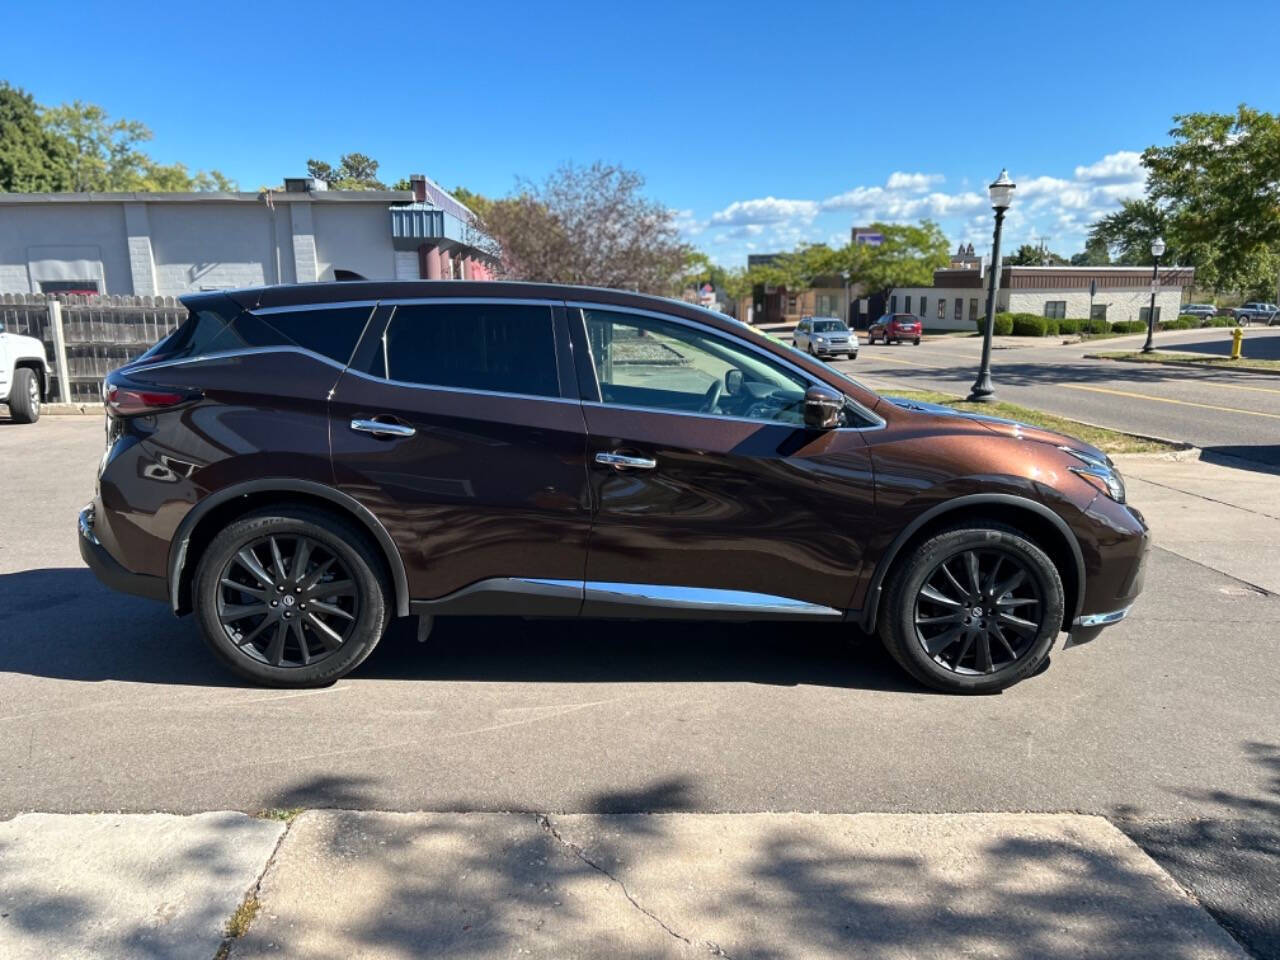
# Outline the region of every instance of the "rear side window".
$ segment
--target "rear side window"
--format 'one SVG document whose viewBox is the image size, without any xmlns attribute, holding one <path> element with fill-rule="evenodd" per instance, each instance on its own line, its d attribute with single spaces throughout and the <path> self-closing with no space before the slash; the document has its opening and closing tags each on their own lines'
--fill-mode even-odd
<svg viewBox="0 0 1280 960">
<path fill-rule="evenodd" d="M 223 308 L 219 303 L 194 309 L 178 329 L 142 356 L 153 361 L 186 359 L 216 353 L 262 347 L 299 347 L 317 353 L 343 365 L 348 362 L 357 341 L 373 310 L 372 306 L 309 309 L 262 316 Z"/>
<path fill-rule="evenodd" d="M 559 396 L 552 312 L 550 306 L 510 304 L 462 304 L 405 305 L 396 308 L 384 338 L 384 359 L 388 379 L 423 385 L 542 396 Z"/>
</svg>

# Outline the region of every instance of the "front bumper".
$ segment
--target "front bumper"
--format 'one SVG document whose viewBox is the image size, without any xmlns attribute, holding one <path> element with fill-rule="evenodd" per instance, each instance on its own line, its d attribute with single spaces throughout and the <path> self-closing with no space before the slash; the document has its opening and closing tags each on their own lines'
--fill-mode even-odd
<svg viewBox="0 0 1280 960">
<path fill-rule="evenodd" d="M 93 505 L 88 505 L 79 512 L 78 523 L 80 552 L 83 560 L 97 578 L 105 585 L 120 592 L 162 601 L 168 601 L 168 590 L 163 578 L 134 573 L 125 569 L 107 550 L 98 539 L 93 530 L 95 511 Z"/>
<path fill-rule="evenodd" d="M 813 349 L 816 354 L 821 356 L 830 355 L 837 355 L 858 352 L 858 344 L 825 344 L 813 343 Z"/>
</svg>

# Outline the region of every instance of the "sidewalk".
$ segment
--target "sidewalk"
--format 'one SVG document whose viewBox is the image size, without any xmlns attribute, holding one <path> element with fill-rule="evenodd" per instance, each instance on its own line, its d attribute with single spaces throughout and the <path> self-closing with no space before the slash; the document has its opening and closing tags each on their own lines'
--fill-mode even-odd
<svg viewBox="0 0 1280 960">
<path fill-rule="evenodd" d="M 1153 541 L 1173 553 L 1236 578 L 1245 586 L 1280 595 L 1280 471 L 1224 457 L 1216 461 L 1118 455 L 1115 459 L 1126 479 L 1127 499 L 1144 513 L 1152 529 Z"/>
<path fill-rule="evenodd" d="M 163 815 L 24 815 L 0 826 L 0 954 L 11 960 L 40 957 L 345 958 L 646 957 L 944 958 L 956 956 L 1066 958 L 1242 958 L 1245 954 L 1173 880 L 1117 828 L 1098 816 L 1028 814 L 892 815 L 723 814 L 614 815 L 456 814 L 313 811 L 287 825 L 228 812 L 180 818 Z M 243 901 L 238 917 L 243 937 L 223 940 L 227 922 Z"/>
</svg>

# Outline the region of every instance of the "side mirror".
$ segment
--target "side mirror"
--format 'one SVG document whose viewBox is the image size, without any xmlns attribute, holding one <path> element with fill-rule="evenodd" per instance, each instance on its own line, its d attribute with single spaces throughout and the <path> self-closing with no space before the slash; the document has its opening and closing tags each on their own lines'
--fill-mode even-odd
<svg viewBox="0 0 1280 960">
<path fill-rule="evenodd" d="M 807 428 L 818 430 L 828 430 L 839 426 L 841 412 L 845 404 L 844 397 L 833 389 L 821 386 L 811 386 L 804 394 L 804 421 Z"/>
<path fill-rule="evenodd" d="M 744 374 L 742 370 L 737 368 L 731 368 L 725 372 L 724 379 L 724 391 L 727 396 L 735 396 L 739 395 L 743 387 L 744 381 Z"/>
</svg>

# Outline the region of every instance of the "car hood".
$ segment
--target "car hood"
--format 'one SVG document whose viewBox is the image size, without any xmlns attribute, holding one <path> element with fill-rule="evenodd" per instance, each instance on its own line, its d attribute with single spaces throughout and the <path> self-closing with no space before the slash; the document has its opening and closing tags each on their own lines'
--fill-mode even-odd
<svg viewBox="0 0 1280 960">
<path fill-rule="evenodd" d="M 885 396 L 885 400 L 901 408 L 937 416 L 962 420 L 975 423 L 998 435 L 1039 442 L 1080 451 L 1105 462 L 1110 462 L 1110 458 L 1096 447 L 1069 435 L 1008 419 L 957 410 L 943 405 L 899 397 Z"/>
</svg>

